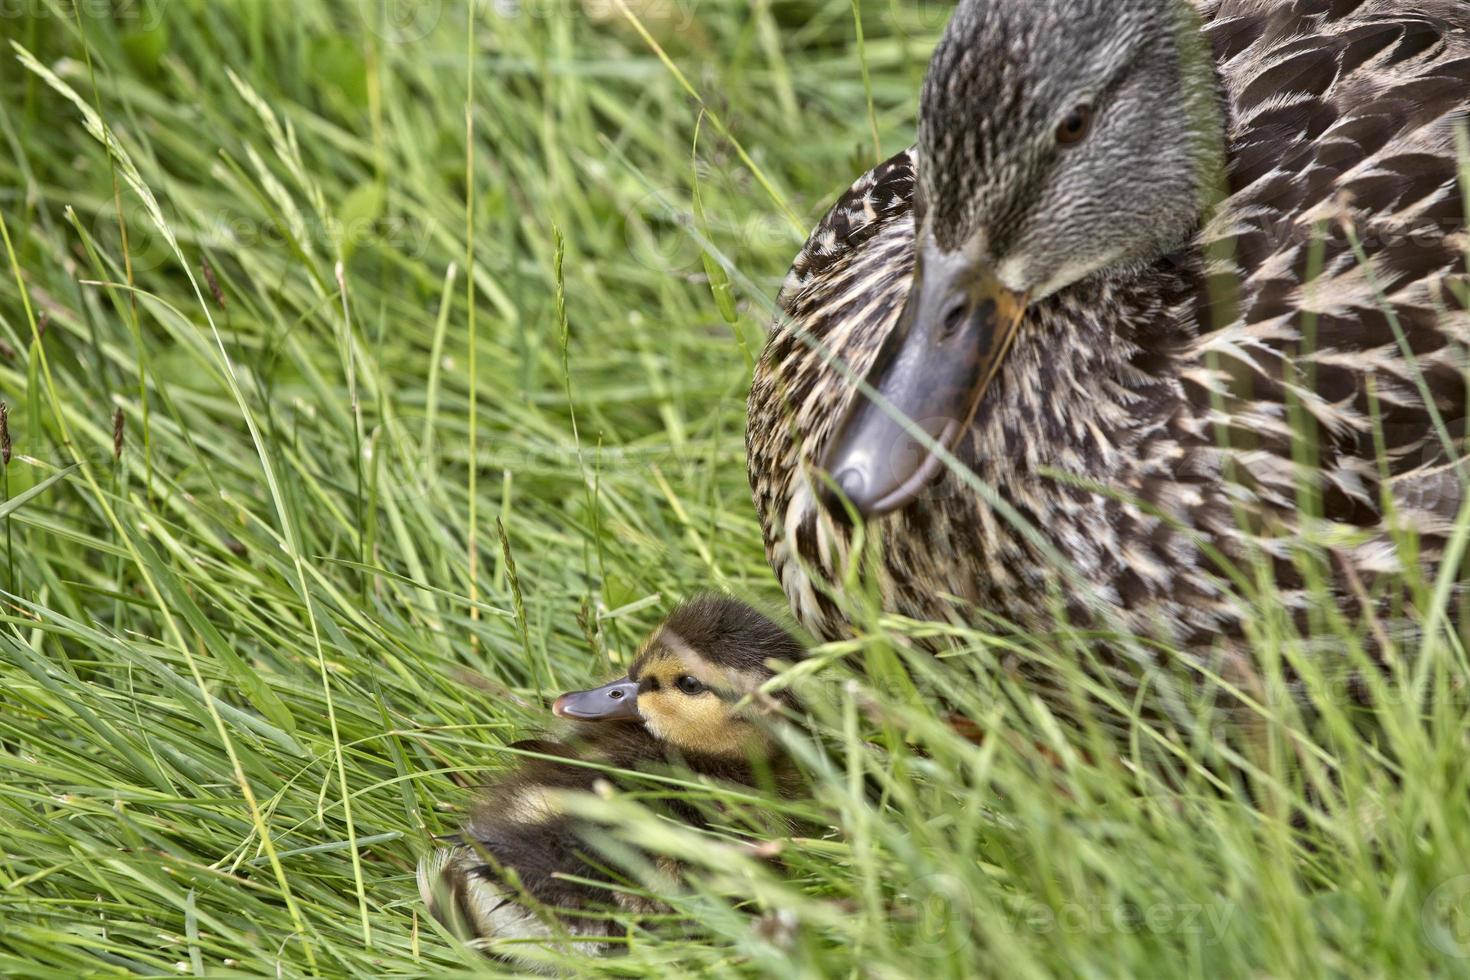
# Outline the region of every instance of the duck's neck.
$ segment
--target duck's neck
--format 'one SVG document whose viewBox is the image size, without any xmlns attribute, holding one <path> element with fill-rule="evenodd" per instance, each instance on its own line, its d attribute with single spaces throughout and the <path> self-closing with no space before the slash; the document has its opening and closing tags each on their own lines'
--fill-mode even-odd
<svg viewBox="0 0 1470 980">
<path fill-rule="evenodd" d="M 1193 162 L 1197 209 L 1187 225 L 1186 235 L 1192 235 L 1226 196 L 1227 126 L 1227 102 L 1214 51 L 1203 30 L 1203 22 L 1194 2 L 1181 2 L 1178 28 L 1178 47 L 1185 108 L 1190 118 L 1190 158 Z M 1186 244 L 1186 238 L 1182 236 L 1165 253 Z"/>
</svg>

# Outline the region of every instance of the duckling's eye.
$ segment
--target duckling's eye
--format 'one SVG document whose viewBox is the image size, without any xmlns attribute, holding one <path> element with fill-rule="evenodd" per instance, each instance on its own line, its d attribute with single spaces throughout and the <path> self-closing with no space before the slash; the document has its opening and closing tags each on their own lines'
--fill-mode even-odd
<svg viewBox="0 0 1470 980">
<path fill-rule="evenodd" d="M 1058 125 L 1056 132 L 1056 137 L 1058 144 L 1065 146 L 1075 145 L 1083 140 L 1089 133 L 1093 117 L 1093 109 L 1091 105 L 1084 103 L 1073 108 L 1062 120 Z"/>
<path fill-rule="evenodd" d="M 694 696 L 706 691 L 706 686 L 696 678 L 688 675 L 681 675 L 675 682 L 680 691 L 687 695 Z"/>
</svg>

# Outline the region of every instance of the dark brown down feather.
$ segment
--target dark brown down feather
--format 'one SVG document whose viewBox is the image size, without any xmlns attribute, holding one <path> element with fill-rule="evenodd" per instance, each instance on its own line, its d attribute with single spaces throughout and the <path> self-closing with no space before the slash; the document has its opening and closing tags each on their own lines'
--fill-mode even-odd
<svg viewBox="0 0 1470 980">
<path fill-rule="evenodd" d="M 419 886 L 431 913 L 463 940 L 575 941 L 572 950 L 593 955 L 611 950 L 607 940 L 622 931 L 607 911 L 651 913 L 661 906 L 610 886 L 620 877 L 593 845 L 599 830 L 559 807 L 558 793 L 611 790 L 638 793 L 648 806 L 678 825 L 702 829 L 716 810 L 650 776 L 691 774 L 718 783 L 760 787 L 772 783 L 784 795 L 796 793 L 796 772 L 770 742 L 760 754 L 676 748 L 638 721 L 575 722 L 557 738 L 519 741 L 510 747 L 542 757 L 527 757 L 483 786 L 463 830 L 419 866 Z M 669 655 L 663 640 L 673 632 L 685 651 L 718 668 L 746 672 L 759 679 L 773 677 L 772 664 L 797 660 L 804 651 L 784 629 L 750 607 L 723 595 L 700 596 L 676 609 L 652 635 L 630 668 L 633 674 L 651 657 Z M 731 699 L 723 709 L 732 714 L 757 710 Z M 514 958 L 515 945 L 502 944 L 494 952 Z M 794 707 L 788 695 L 781 702 Z"/>
</svg>

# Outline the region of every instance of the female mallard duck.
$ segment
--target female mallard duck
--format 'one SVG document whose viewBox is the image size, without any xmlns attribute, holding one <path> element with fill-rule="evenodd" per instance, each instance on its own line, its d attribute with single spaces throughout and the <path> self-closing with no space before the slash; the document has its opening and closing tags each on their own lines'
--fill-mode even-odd
<svg viewBox="0 0 1470 980">
<path fill-rule="evenodd" d="M 1372 576 L 1397 569 L 1396 532 L 1413 531 L 1420 561 L 1434 568 L 1460 505 L 1467 341 L 1465 204 L 1457 178 L 1456 131 L 1470 106 L 1470 3 L 1450 0 L 962 0 L 936 49 L 921 96 L 918 143 L 858 179 L 813 232 L 789 273 L 749 400 L 748 470 L 770 560 L 798 618 L 817 636 L 845 631 L 833 584 L 842 580 L 854 512 L 881 538 L 875 576 L 887 609 L 924 620 L 997 616 L 1031 632 L 1055 626 L 1058 594 L 1071 623 L 1107 622 L 1201 655 L 1217 637 L 1239 637 L 1242 617 L 1220 563 L 1272 560 L 1283 600 L 1300 608 L 1308 598 L 1291 561 L 1297 542 L 1323 542 L 1339 601 L 1372 591 Z M 974 472 L 992 497 L 957 479 L 935 444 Z M 907 416 L 933 440 L 921 445 L 894 416 Z M 887 404 L 853 393 L 861 377 Z M 1250 678 L 1248 655 L 1225 657 Z"/>
<path fill-rule="evenodd" d="M 599 781 L 635 786 L 638 774 L 676 767 L 715 779 L 753 786 L 766 774 L 786 793 L 794 787 L 794 776 L 756 715 L 762 706 L 750 699 L 773 674 L 772 663 L 799 659 L 804 651 L 788 633 L 744 603 L 712 594 L 682 605 L 655 631 L 634 660 L 626 676 L 594 690 L 564 694 L 555 701 L 553 712 L 576 723 L 566 742 L 531 741 L 516 745 L 548 758 L 530 760 L 488 786 L 456 843 L 423 860 L 418 875 L 420 893 L 435 918 L 465 940 L 555 942 L 561 937 L 580 939 L 577 950 L 595 955 L 607 951 L 618 924 L 597 910 L 656 911 L 655 904 L 593 883 L 613 880 L 586 841 L 586 826 L 557 807 L 556 793 L 592 790 Z M 666 815 L 687 825 L 703 826 L 706 814 L 696 806 L 676 798 L 666 801 Z M 784 691 L 776 698 L 788 708 L 795 704 Z M 495 952 L 514 953 L 514 945 L 499 945 Z"/>
</svg>

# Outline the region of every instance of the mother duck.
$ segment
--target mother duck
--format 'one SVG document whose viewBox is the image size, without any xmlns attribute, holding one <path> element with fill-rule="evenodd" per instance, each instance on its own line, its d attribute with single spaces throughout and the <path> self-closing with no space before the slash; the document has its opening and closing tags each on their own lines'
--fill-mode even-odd
<svg viewBox="0 0 1470 980">
<path fill-rule="evenodd" d="M 922 92 L 917 145 L 864 174 L 825 216 L 793 263 L 749 400 L 748 471 L 771 563 L 802 625 L 827 638 L 848 630 L 837 594 L 849 559 L 854 517 L 878 540 L 873 580 L 886 610 L 925 620 L 1006 621 L 1027 632 L 1055 629 L 1058 612 L 1163 640 L 1190 655 L 1236 646 L 1246 612 L 1229 578 L 1255 580 L 1264 560 L 1287 607 L 1307 606 L 1299 544 L 1309 545 L 1335 600 L 1350 608 L 1400 565 L 1402 531 L 1416 535 L 1417 565 L 1433 572 L 1459 510 L 1466 420 L 1467 242 L 1456 142 L 1470 104 L 1470 4 L 1463 0 L 962 0 L 936 49 Z"/>
</svg>

